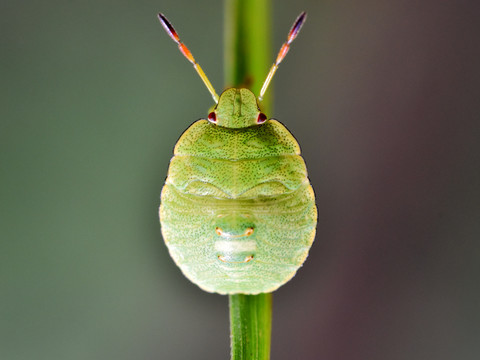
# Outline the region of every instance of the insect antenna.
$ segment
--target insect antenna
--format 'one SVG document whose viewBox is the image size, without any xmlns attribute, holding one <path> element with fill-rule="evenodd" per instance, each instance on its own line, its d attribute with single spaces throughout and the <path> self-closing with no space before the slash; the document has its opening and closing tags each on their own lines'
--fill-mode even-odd
<svg viewBox="0 0 480 360">
<path fill-rule="evenodd" d="M 306 19 L 306 12 L 302 12 L 297 18 L 290 31 L 288 35 L 287 40 L 282 46 L 278 54 L 275 62 L 272 66 L 263 85 L 261 89 L 260 94 L 258 99 L 261 101 L 279 65 L 285 57 L 289 50 L 290 45 L 297 36 Z"/>
<path fill-rule="evenodd" d="M 165 16 L 159 12 L 158 17 L 162 25 L 167 33 L 177 44 L 181 52 L 190 62 L 201 78 L 208 89 L 213 98 L 216 104 L 218 102 L 219 98 L 212 85 L 199 64 L 195 60 L 189 49 L 181 41 L 177 33 L 171 24 Z"/>
</svg>

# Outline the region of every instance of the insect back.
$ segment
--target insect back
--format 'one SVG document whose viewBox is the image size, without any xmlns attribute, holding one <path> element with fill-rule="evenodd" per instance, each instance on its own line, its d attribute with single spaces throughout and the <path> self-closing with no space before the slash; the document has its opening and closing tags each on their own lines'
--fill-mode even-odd
<svg viewBox="0 0 480 360">
<path fill-rule="evenodd" d="M 161 194 L 160 219 L 163 237 L 171 255 L 186 277 L 206 291 L 224 294 L 254 294 L 273 291 L 293 277 L 305 260 L 314 239 L 317 215 L 313 190 L 309 182 L 304 161 L 300 155 L 300 148 L 294 137 L 280 122 L 266 117 L 259 109 L 257 98 L 250 90 L 232 88 L 225 90 L 219 98 L 202 70 L 166 18 L 159 13 L 161 23 L 202 78 L 217 104 L 207 119 L 198 120 L 187 129 L 177 142 L 170 164 L 166 181 Z M 293 26 L 263 86 L 258 99 L 262 97 L 270 81 L 305 19 L 303 12 Z"/>
</svg>

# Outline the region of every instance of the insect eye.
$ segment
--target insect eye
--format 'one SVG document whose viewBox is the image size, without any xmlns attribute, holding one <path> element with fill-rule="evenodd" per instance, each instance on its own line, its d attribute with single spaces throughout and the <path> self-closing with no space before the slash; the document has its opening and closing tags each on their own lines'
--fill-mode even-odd
<svg viewBox="0 0 480 360">
<path fill-rule="evenodd" d="M 216 123 L 217 122 L 216 117 L 216 116 L 215 112 L 211 112 L 210 114 L 209 112 L 208 119 L 209 121 L 213 123 Z"/>
<path fill-rule="evenodd" d="M 258 117 L 257 118 L 257 122 L 258 124 L 262 124 L 262 123 L 266 122 L 267 118 L 265 114 L 263 113 L 259 113 Z"/>
</svg>

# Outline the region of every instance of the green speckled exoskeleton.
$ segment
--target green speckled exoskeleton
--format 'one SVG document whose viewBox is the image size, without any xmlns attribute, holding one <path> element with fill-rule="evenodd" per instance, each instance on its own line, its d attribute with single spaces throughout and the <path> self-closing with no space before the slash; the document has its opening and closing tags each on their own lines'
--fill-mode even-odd
<svg viewBox="0 0 480 360">
<path fill-rule="evenodd" d="M 180 41 L 179 36 L 163 14 L 158 15 L 162 25 L 184 55 L 194 66 L 217 103 L 206 119 L 197 120 L 182 135 L 175 146 L 166 181 L 161 193 L 160 217 L 162 234 L 171 255 L 186 277 L 206 291 L 224 294 L 256 294 L 275 290 L 292 278 L 305 260 L 314 239 L 317 219 L 317 212 L 313 190 L 309 182 L 304 161 L 300 155 L 299 145 L 291 133 L 278 121 L 266 117 L 260 110 L 259 104 L 274 74 L 304 22 L 307 14 L 303 13 L 296 20 L 267 77 L 258 98 L 248 89 L 229 88 L 218 97 L 212 85 L 186 46 Z"/>
</svg>

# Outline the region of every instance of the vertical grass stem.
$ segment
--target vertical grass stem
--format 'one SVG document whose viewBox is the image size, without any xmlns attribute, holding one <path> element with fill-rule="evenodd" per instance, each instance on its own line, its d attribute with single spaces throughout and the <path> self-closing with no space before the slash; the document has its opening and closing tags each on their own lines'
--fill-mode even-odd
<svg viewBox="0 0 480 360">
<path fill-rule="evenodd" d="M 257 97 L 273 60 L 271 56 L 271 7 L 270 0 L 225 0 L 225 36 L 224 41 L 225 81 L 227 87 L 245 87 L 251 89 Z M 270 354 L 272 309 L 272 293 L 267 294 L 251 295 L 238 294 L 229 296 L 231 343 L 231 360 L 270 360 Z M 272 89 L 270 89 L 260 105 L 263 112 L 270 115 L 272 104 L 271 99 Z"/>
</svg>

